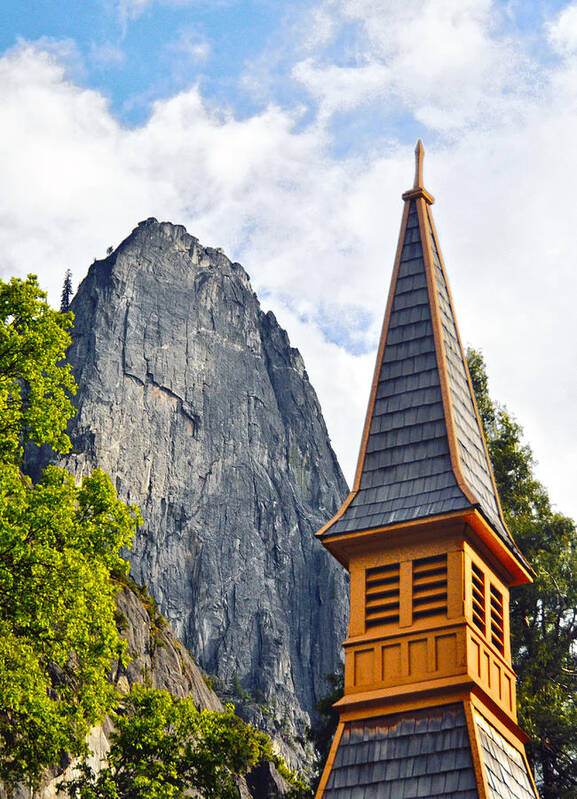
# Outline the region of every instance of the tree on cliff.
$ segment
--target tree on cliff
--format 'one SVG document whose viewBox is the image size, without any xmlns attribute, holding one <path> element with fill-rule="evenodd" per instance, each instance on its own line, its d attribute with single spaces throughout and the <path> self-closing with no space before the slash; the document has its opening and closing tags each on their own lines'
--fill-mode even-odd
<svg viewBox="0 0 577 799">
<path fill-rule="evenodd" d="M 577 797 L 577 590 L 577 531 L 573 520 L 553 510 L 546 489 L 534 477 L 534 460 L 530 447 L 523 442 L 522 429 L 505 408 L 495 403 L 489 395 L 484 361 L 480 353 L 470 350 L 466 355 L 506 522 L 514 538 L 535 571 L 534 584 L 513 589 L 511 599 L 512 660 L 518 676 L 518 702 L 520 723 L 532 738 L 529 750 L 543 784 L 541 790 L 544 799 Z"/>
<path fill-rule="evenodd" d="M 51 310 L 34 276 L 0 283 L 0 778 L 8 787 L 24 782 L 35 788 L 45 767 L 57 764 L 64 751 L 74 755 L 84 753 L 86 731 L 116 704 L 115 690 L 108 680 L 111 662 L 125 651 L 114 621 L 116 587 L 110 578 L 111 571 L 126 573 L 129 568 L 118 552 L 129 544 L 139 517 L 138 510 L 119 502 L 108 477 L 97 470 L 77 487 L 67 471 L 51 466 L 35 486 L 19 469 L 25 444 L 46 444 L 61 454 L 71 447 L 65 427 L 73 411 L 70 398 L 76 389 L 69 367 L 63 359 L 70 340 L 71 315 Z"/>
<path fill-rule="evenodd" d="M 65 313 L 69 311 L 70 307 L 70 300 L 73 292 L 72 285 L 72 273 L 70 269 L 67 269 L 66 271 L 61 294 L 61 304 L 60 308 L 61 312 Z"/>
<path fill-rule="evenodd" d="M 308 795 L 306 787 L 288 771 L 281 760 L 273 754 L 269 737 L 237 717 L 231 704 L 222 712 L 197 710 L 190 698 L 176 699 L 167 692 L 136 685 L 122 701 L 112 718 L 115 729 L 107 762 L 97 775 L 85 762 L 78 778 L 62 785 L 62 789 L 75 799 L 183 799 L 192 791 L 206 799 L 238 799 L 237 778 L 262 762 L 272 761 L 293 786 L 295 795 Z"/>
<path fill-rule="evenodd" d="M 34 275 L 25 280 L 0 281 L 0 780 L 10 792 L 23 782 L 35 790 L 46 767 L 58 767 L 63 756 L 87 756 L 86 733 L 108 713 L 116 726 L 109 761 L 98 776 L 92 773 L 84 761 L 79 779 L 63 788 L 84 799 L 175 799 L 194 787 L 207 799 L 227 799 L 238 794 L 234 778 L 265 760 L 273 762 L 300 796 L 308 791 L 272 751 L 270 739 L 234 715 L 232 706 L 222 713 L 197 711 L 191 699 L 176 700 L 166 692 L 138 686 L 120 700 L 111 679 L 112 662 L 125 654 L 125 643 L 119 636 L 115 621 L 115 595 L 129 571 L 118 550 L 129 545 L 140 518 L 137 508 L 120 503 L 109 478 L 97 469 L 78 486 L 67 471 L 50 465 L 36 485 L 20 471 L 25 446 L 45 444 L 62 454 L 71 448 L 65 427 L 74 410 L 70 400 L 76 386 L 64 356 L 70 341 L 71 314 L 50 309 Z"/>
</svg>

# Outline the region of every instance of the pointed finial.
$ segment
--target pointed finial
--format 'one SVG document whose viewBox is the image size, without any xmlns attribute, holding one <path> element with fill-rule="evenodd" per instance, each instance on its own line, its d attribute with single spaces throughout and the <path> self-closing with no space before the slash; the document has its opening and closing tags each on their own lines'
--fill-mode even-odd
<svg viewBox="0 0 577 799">
<path fill-rule="evenodd" d="M 422 197 L 429 205 L 434 203 L 434 197 L 423 187 L 423 168 L 424 148 L 421 139 L 419 139 L 415 148 L 415 178 L 413 188 L 401 195 L 405 201 L 419 197 Z"/>
<path fill-rule="evenodd" d="M 423 187 L 423 166 L 424 148 L 421 139 L 419 139 L 415 148 L 415 174 L 414 189 L 421 188 Z"/>
</svg>

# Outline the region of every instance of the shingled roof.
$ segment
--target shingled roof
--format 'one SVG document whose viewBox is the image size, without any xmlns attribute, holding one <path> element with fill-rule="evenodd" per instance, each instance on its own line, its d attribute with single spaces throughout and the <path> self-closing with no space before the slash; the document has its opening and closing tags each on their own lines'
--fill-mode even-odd
<svg viewBox="0 0 577 799">
<path fill-rule="evenodd" d="M 405 205 L 397 252 L 353 491 L 340 511 L 318 534 L 324 538 L 383 527 L 453 512 L 477 508 L 500 537 L 522 559 L 504 523 L 459 336 L 447 280 L 430 209 L 433 199 L 422 186 L 422 145 L 418 142 L 415 187 L 404 195 Z"/>
<path fill-rule="evenodd" d="M 485 770 L 489 795 L 489 799 L 536 799 L 535 792 L 529 779 L 526 765 L 520 752 L 509 744 L 502 735 L 483 718 L 479 713 L 475 713 L 474 717 L 478 730 L 481 747 L 481 757 Z"/>
<path fill-rule="evenodd" d="M 437 797 L 441 799 L 478 799 L 477 785 L 463 705 L 453 705 L 398 715 L 385 716 L 372 720 L 347 723 L 341 737 L 332 770 L 323 795 L 323 799 L 415 799 L 419 797 Z"/>
<path fill-rule="evenodd" d="M 459 703 L 379 717 L 374 719 L 346 723 L 338 747 L 330 775 L 322 799 L 416 799 L 420 797 L 434 797 L 438 799 L 478 799 L 477 779 L 472 758 L 472 747 L 463 706 Z M 480 761 L 484 771 L 489 799 L 537 799 L 521 752 L 514 748 L 477 711 L 472 716 L 480 743 Z"/>
</svg>

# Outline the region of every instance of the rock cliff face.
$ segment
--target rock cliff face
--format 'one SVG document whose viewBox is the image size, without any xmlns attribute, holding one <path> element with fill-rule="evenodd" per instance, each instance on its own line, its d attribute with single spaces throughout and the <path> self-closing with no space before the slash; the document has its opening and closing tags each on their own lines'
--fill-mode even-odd
<svg viewBox="0 0 577 799">
<path fill-rule="evenodd" d="M 75 403 L 79 409 L 70 430 L 74 450 L 64 463 L 78 477 L 98 465 L 114 476 L 120 497 L 138 505 L 145 520 L 129 556 L 135 581 L 146 583 L 176 632 L 207 672 L 216 674 L 225 685 L 239 685 L 300 731 L 324 688 L 324 676 L 338 667 L 340 645 L 345 633 L 347 592 L 343 570 L 327 555 L 312 534 L 339 508 L 347 489 L 329 440 L 317 399 L 301 359 L 271 313 L 263 314 L 245 271 L 218 250 L 203 247 L 184 228 L 152 219 L 140 224 L 109 258 L 93 263 L 72 304 L 76 321 L 69 355 L 79 387 Z"/>
</svg>

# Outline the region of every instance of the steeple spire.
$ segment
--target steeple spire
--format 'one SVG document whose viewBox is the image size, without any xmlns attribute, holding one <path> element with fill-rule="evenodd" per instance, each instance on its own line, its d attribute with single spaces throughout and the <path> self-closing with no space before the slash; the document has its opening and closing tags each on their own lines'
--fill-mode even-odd
<svg viewBox="0 0 577 799">
<path fill-rule="evenodd" d="M 403 195 L 405 205 L 397 252 L 353 490 L 339 512 L 318 534 L 324 541 L 357 530 L 385 530 L 390 526 L 427 519 L 450 513 L 471 512 L 491 547 L 498 550 L 520 582 L 527 578 L 527 564 L 511 538 L 503 518 L 455 317 L 450 291 L 430 208 L 435 199 L 422 187 L 423 147 L 420 139 L 415 149 L 416 163 L 414 187 Z"/>
<path fill-rule="evenodd" d="M 423 169 L 424 149 L 421 138 L 417 142 L 415 149 L 415 172 L 414 189 L 423 188 Z"/>
<path fill-rule="evenodd" d="M 370 797 L 431 797 L 447 799 L 536 799 L 537 795 L 524 752 L 526 737 L 516 723 L 516 680 L 511 661 L 509 618 L 509 587 L 531 581 L 530 568 L 506 529 L 457 326 L 453 304 L 431 212 L 432 197 L 423 186 L 423 146 L 417 142 L 414 187 L 405 193 L 401 228 L 353 489 L 338 514 L 317 533 L 323 544 L 350 572 L 350 623 L 345 648 L 344 696 L 336 705 L 341 718 L 315 799 L 366 799 Z"/>
</svg>

